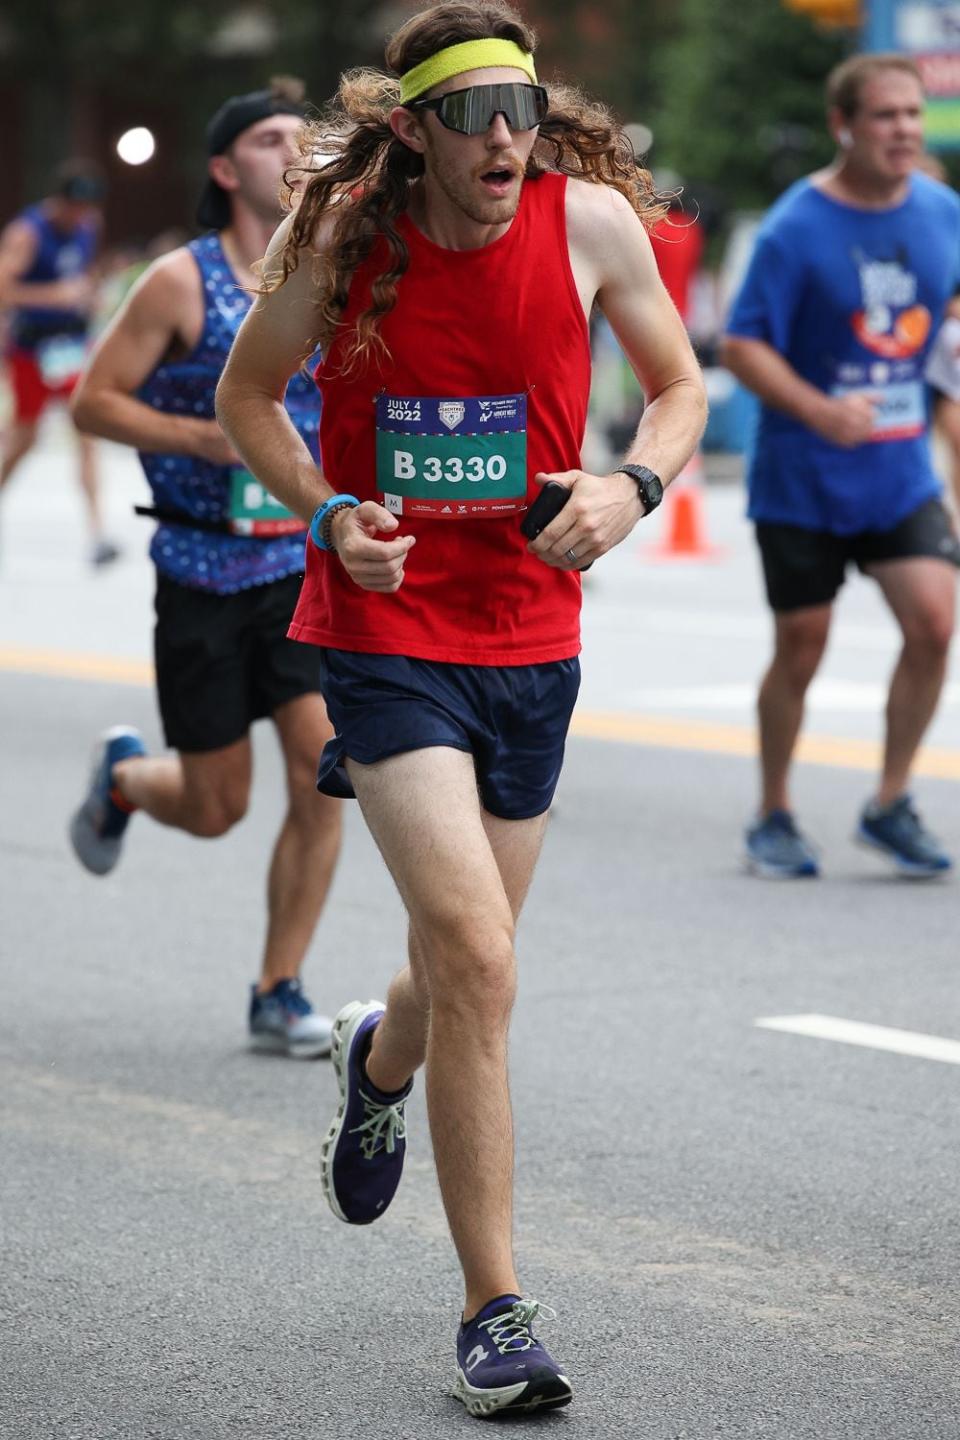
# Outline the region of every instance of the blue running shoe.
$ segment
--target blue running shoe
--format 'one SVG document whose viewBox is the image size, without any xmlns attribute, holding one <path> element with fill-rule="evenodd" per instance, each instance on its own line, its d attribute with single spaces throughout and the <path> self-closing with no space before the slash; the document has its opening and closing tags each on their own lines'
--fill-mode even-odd
<svg viewBox="0 0 960 1440">
<path fill-rule="evenodd" d="M 258 993 L 257 986 L 252 986 L 249 1016 L 249 1030 L 252 1048 L 285 1054 L 294 1058 L 307 1059 L 321 1058 L 331 1054 L 332 1019 L 315 1012 L 298 979 L 283 979 L 265 993 Z"/>
<path fill-rule="evenodd" d="M 746 832 L 747 865 L 752 873 L 765 878 L 785 878 L 814 877 L 819 874 L 819 864 L 814 848 L 798 829 L 791 814 L 783 810 L 775 810 L 760 818 Z"/>
<path fill-rule="evenodd" d="M 947 874 L 953 867 L 953 862 L 939 841 L 924 827 L 909 795 L 904 795 L 883 809 L 872 802 L 863 810 L 854 838 L 857 842 L 880 852 L 890 860 L 901 874 L 916 878 L 930 878 Z"/>
<path fill-rule="evenodd" d="M 145 756 L 146 750 L 139 732 L 131 727 L 117 726 L 105 732 L 95 749 L 93 766 L 86 796 L 70 822 L 69 835 L 76 855 L 85 868 L 95 874 L 102 875 L 113 869 L 118 860 L 130 812 L 119 808 L 111 798 L 113 766 L 119 761 L 135 756 Z"/>
<path fill-rule="evenodd" d="M 412 1079 L 402 1091 L 391 1095 L 377 1090 L 367 1078 L 364 1063 L 372 1034 L 386 1009 L 379 1001 L 352 1002 L 343 1008 L 333 1024 L 332 1055 L 340 1092 L 340 1107 L 321 1148 L 322 1187 L 336 1217 L 350 1224 L 367 1224 L 379 1219 L 391 1203 L 401 1178 L 406 1148 L 404 1105 L 412 1089 Z"/>
<path fill-rule="evenodd" d="M 572 1400 L 572 1388 L 569 1381 L 541 1343 L 531 1333 L 530 1326 L 539 1313 L 555 1318 L 555 1312 L 534 1300 L 525 1300 L 513 1295 L 504 1295 L 490 1302 L 470 1321 L 460 1326 L 457 1341 L 457 1377 L 455 1393 L 472 1416 L 487 1417 L 494 1414 L 524 1412 L 566 1405 Z"/>
</svg>

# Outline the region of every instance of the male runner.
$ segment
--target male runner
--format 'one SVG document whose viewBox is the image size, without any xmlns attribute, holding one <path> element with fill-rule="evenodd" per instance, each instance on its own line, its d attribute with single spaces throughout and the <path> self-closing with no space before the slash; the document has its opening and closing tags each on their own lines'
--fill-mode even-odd
<svg viewBox="0 0 960 1440">
<path fill-rule="evenodd" d="M 404 1102 L 423 1062 L 438 1177 L 467 1292 L 458 1338 L 457 1392 L 473 1415 L 567 1403 L 572 1387 L 531 1330 L 539 1302 L 522 1298 L 511 1246 L 513 1142 L 505 1047 L 515 985 L 514 927 L 537 860 L 578 684 L 580 570 L 626 537 L 691 454 L 706 413 L 700 377 L 682 325 L 660 282 L 641 218 L 657 218 L 647 176 L 607 114 L 570 91 L 548 93 L 536 83 L 533 33 L 505 3 L 441 3 L 412 17 L 388 43 L 385 60 L 395 79 L 371 70 L 343 76 L 336 128 L 354 126 L 272 246 L 267 289 L 243 324 L 218 392 L 222 424 L 256 475 L 313 525 L 307 574 L 291 633 L 322 647 L 324 690 L 337 733 L 321 759 L 320 789 L 356 796 L 409 912 L 409 964 L 391 984 L 387 1005 L 351 1003 L 338 1016 L 333 1037 L 341 1106 L 323 1148 L 323 1183 L 336 1216 L 359 1225 L 382 1217 L 400 1181 L 405 1145 Z M 587 319 L 595 299 L 603 306 L 649 398 L 626 468 L 602 477 L 579 469 L 590 374 Z M 318 341 L 324 346 L 321 474 L 279 404 L 289 376 Z M 529 546 L 519 528 L 523 512 L 549 477 L 571 492 L 566 507 Z"/>
<path fill-rule="evenodd" d="M 299 87 L 279 86 L 228 99 L 208 125 L 209 175 L 197 218 L 211 232 L 157 260 L 140 280 L 103 336 L 74 399 L 75 416 L 82 427 L 138 448 L 160 521 L 150 549 L 157 571 L 155 647 L 158 695 L 165 736 L 175 755 L 147 759 L 140 735 L 124 727 L 107 733 L 98 748 L 90 788 L 70 827 L 78 859 L 92 872 L 103 875 L 116 864 L 130 813 L 141 808 L 156 820 L 198 836 L 219 837 L 244 816 L 252 775 L 251 722 L 268 714 L 276 726 L 286 766 L 288 807 L 272 857 L 268 881 L 268 924 L 261 976 L 250 997 L 249 1026 L 253 1045 L 305 1058 L 329 1053 L 331 1021 L 313 1011 L 297 977 L 327 893 L 340 844 L 340 803 L 314 792 L 315 756 L 329 734 L 314 651 L 285 638 L 303 570 L 305 531 L 245 470 L 214 419 L 214 389 L 237 329 L 258 283 L 253 270 L 283 212 L 278 197 L 284 169 L 292 160 L 303 113 Z M 296 376 L 285 393 L 289 422 L 305 447 L 315 451 L 320 397 L 308 376 Z"/>
<path fill-rule="evenodd" d="M 11 310 L 5 355 L 13 399 L 13 414 L 0 446 L 0 492 L 36 442 L 40 417 L 51 400 L 68 398 L 76 383 L 86 354 L 91 309 L 96 295 L 93 268 L 102 225 L 100 205 L 105 188 L 97 172 L 75 161 L 61 168 L 53 194 L 22 212 L 0 235 L 0 307 Z M 89 437 L 77 434 L 78 476 L 86 504 L 90 536 L 90 561 L 96 566 L 106 565 L 118 557 L 119 549 L 104 536 L 94 443 Z"/>
<path fill-rule="evenodd" d="M 775 651 L 759 693 L 762 788 L 760 815 L 747 831 L 747 861 L 756 874 L 778 877 L 815 876 L 819 857 L 792 817 L 787 781 L 808 687 L 824 654 L 835 600 L 849 562 L 875 579 L 902 632 L 903 645 L 890 685 L 886 714 L 886 740 L 879 786 L 861 813 L 855 838 L 884 856 L 905 876 L 930 877 L 949 871 L 952 859 L 923 824 L 907 791 L 911 766 L 940 696 L 953 628 L 959 547 L 950 527 L 929 453 L 923 362 L 957 280 L 960 251 L 960 204 L 953 192 L 915 170 L 922 147 L 923 94 L 915 66 L 897 54 L 853 56 L 827 78 L 828 122 L 839 149 L 834 164 L 792 187 L 769 214 L 729 324 L 723 361 L 763 402 L 760 430 L 749 478 L 750 499 L 775 626 Z"/>
</svg>

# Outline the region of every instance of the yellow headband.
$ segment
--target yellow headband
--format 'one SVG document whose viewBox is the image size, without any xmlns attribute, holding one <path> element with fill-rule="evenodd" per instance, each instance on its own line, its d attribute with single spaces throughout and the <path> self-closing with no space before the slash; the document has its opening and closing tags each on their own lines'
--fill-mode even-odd
<svg viewBox="0 0 960 1440">
<path fill-rule="evenodd" d="M 520 69 L 526 73 L 532 83 L 537 84 L 537 79 L 532 55 L 524 51 L 513 41 L 492 38 L 465 42 L 447 47 L 402 75 L 400 96 L 401 104 L 406 104 L 448 79 L 471 70 L 492 67 L 507 67 Z"/>
</svg>

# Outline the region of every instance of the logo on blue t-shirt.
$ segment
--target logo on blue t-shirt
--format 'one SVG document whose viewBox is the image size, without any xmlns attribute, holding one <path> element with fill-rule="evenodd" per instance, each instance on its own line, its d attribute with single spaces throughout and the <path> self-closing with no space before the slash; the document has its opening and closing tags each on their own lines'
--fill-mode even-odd
<svg viewBox="0 0 960 1440">
<path fill-rule="evenodd" d="M 932 318 L 928 306 L 917 302 L 918 279 L 905 255 L 895 259 L 875 258 L 858 249 L 851 256 L 857 269 L 863 305 L 852 317 L 854 334 L 864 348 L 887 359 L 904 360 L 914 358 L 924 346 L 930 333 Z"/>
</svg>

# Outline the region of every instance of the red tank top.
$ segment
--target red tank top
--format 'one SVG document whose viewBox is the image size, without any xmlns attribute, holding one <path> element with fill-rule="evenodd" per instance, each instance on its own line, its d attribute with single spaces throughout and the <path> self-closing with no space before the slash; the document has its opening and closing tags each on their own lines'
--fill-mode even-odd
<svg viewBox="0 0 960 1440">
<path fill-rule="evenodd" d="M 433 244 L 404 216 L 400 227 L 410 250 L 410 266 L 399 283 L 397 304 L 381 325 L 390 356 L 346 378 L 338 373 L 342 342 L 335 341 L 316 377 L 322 393 L 321 448 L 324 475 L 334 490 L 385 503 L 401 520 L 397 534 L 416 534 L 401 588 L 392 596 L 366 591 L 354 584 L 336 557 L 308 543 L 306 576 L 289 633 L 293 638 L 332 648 L 471 664 L 518 665 L 569 658 L 579 652 L 580 574 L 554 569 L 527 552 L 518 512 L 539 492 L 533 474 L 579 468 L 590 381 L 589 333 L 569 261 L 565 216 L 565 177 L 548 174 L 523 184 L 519 209 L 507 233 L 478 250 L 452 251 Z M 525 472 L 522 451 L 510 450 L 512 477 L 500 455 L 474 456 L 468 433 L 490 414 L 514 415 L 509 446 L 526 445 Z M 421 494 L 435 495 L 428 481 L 441 477 L 448 504 L 412 501 L 386 494 L 385 463 L 400 476 L 419 467 Z M 384 247 L 378 246 L 353 279 L 344 321 L 346 327 L 368 306 L 372 281 L 383 269 Z M 440 432 L 440 439 L 383 434 L 399 415 L 398 428 Z M 467 501 L 484 487 L 495 492 L 481 519 Z M 516 432 L 525 403 L 526 436 Z M 460 446 L 458 458 L 443 458 L 450 446 Z M 383 444 L 404 451 L 382 455 Z"/>
</svg>

